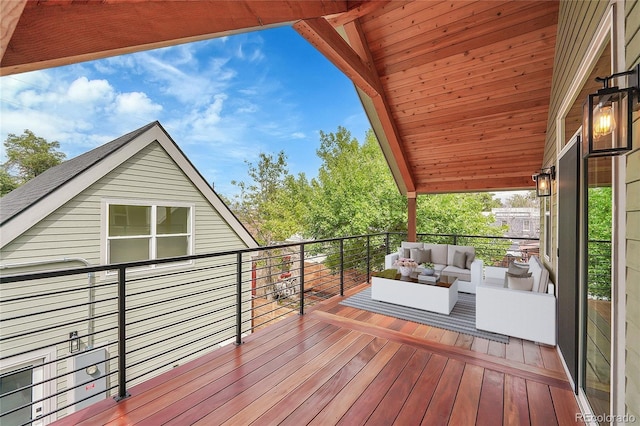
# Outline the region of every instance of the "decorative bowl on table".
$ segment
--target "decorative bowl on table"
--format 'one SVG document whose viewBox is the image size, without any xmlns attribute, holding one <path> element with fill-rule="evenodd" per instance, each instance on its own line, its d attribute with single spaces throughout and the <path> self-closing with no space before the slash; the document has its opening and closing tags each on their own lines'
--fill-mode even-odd
<svg viewBox="0 0 640 426">
<path fill-rule="evenodd" d="M 430 276 L 434 275 L 435 271 L 435 270 L 432 263 L 426 262 L 428 263 L 425 263 L 421 264 L 421 274 L 424 275 Z"/>
<path fill-rule="evenodd" d="M 435 271 L 433 268 L 424 268 L 423 272 L 421 273 L 424 275 L 430 276 L 434 275 Z"/>
</svg>

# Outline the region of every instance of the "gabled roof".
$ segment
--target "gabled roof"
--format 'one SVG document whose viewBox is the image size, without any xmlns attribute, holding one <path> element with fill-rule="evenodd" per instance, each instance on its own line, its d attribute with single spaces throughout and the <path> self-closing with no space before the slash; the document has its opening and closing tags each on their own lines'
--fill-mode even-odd
<svg viewBox="0 0 640 426">
<path fill-rule="evenodd" d="M 248 247 L 258 247 L 257 243 L 246 229 L 224 203 L 171 138 L 157 120 L 94 149 L 49 169 L 11 192 L 0 199 L 0 224 L 1 246 L 3 247 L 48 215 L 152 142 L 158 142 L 192 182 Z"/>
<path fill-rule="evenodd" d="M 53 192 L 58 188 L 76 177 L 84 171 L 115 151 L 148 129 L 159 123 L 154 122 L 85 153 L 71 159 L 49 169 L 2 197 L 0 204 L 0 225 L 4 225 L 32 205 Z"/>
</svg>

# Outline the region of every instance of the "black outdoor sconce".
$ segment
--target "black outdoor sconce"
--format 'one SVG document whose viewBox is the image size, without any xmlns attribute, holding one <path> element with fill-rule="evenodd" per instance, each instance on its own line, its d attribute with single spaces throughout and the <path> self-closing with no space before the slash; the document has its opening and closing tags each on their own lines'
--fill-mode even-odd
<svg viewBox="0 0 640 426">
<path fill-rule="evenodd" d="M 594 94 L 590 94 L 585 102 L 583 109 L 583 157 L 613 156 L 632 150 L 632 127 L 633 111 L 638 109 L 640 105 L 640 63 L 634 69 L 627 71 L 613 74 L 607 77 L 596 77 L 596 81 L 603 83 L 603 87 Z M 609 87 L 610 80 L 625 75 L 629 76 L 629 88 Z"/>
<path fill-rule="evenodd" d="M 551 181 L 555 179 L 555 165 L 550 167 L 541 169 L 539 173 L 532 175 L 532 179 L 536 182 L 536 193 L 537 197 L 546 197 L 551 195 L 551 188 L 552 184 Z"/>
</svg>

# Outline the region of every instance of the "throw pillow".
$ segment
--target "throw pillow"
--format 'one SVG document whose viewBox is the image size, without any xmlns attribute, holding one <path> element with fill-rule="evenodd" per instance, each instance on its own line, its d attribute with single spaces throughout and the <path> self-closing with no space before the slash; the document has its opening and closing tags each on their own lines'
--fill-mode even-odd
<svg viewBox="0 0 640 426">
<path fill-rule="evenodd" d="M 508 288 L 511 289 L 525 291 L 531 291 L 533 287 L 533 281 L 534 281 L 533 277 L 515 276 L 508 276 Z"/>
<path fill-rule="evenodd" d="M 401 248 L 398 249 L 398 254 L 400 258 L 410 258 L 411 254 L 410 253 L 410 249 L 401 247 Z"/>
<path fill-rule="evenodd" d="M 460 251 L 455 251 L 452 265 L 461 269 L 465 269 L 466 267 L 466 256 L 467 256 L 466 252 Z"/>
<path fill-rule="evenodd" d="M 414 249 L 410 249 L 410 258 L 414 260 L 416 263 L 421 264 L 427 262 L 431 262 L 431 250 L 420 249 L 418 248 L 412 248 Z"/>
<path fill-rule="evenodd" d="M 529 267 L 528 269 L 528 265 L 526 266 L 521 266 L 515 263 L 516 262 L 511 262 L 509 265 L 508 270 L 507 272 L 512 274 L 515 275 L 522 275 L 528 273 Z"/>
<path fill-rule="evenodd" d="M 471 265 L 472 263 L 475 259 L 475 253 L 473 253 L 467 252 L 466 261 L 466 269 L 471 269 Z"/>
<path fill-rule="evenodd" d="M 508 281 L 510 277 L 515 277 L 513 278 L 521 277 L 525 278 L 532 277 L 532 273 L 528 272 L 523 274 L 514 274 L 507 271 L 505 274 L 504 287 L 504 288 L 508 288 Z"/>
</svg>

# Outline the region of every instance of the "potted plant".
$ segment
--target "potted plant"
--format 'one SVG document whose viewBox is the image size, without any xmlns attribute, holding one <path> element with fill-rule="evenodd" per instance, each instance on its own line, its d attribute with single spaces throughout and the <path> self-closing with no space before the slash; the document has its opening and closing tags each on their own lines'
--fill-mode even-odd
<svg viewBox="0 0 640 426">
<path fill-rule="evenodd" d="M 435 272 L 433 263 L 429 262 L 425 262 L 420 266 L 424 269 L 423 273 L 424 275 L 428 275 L 430 276 L 434 274 Z"/>
</svg>

